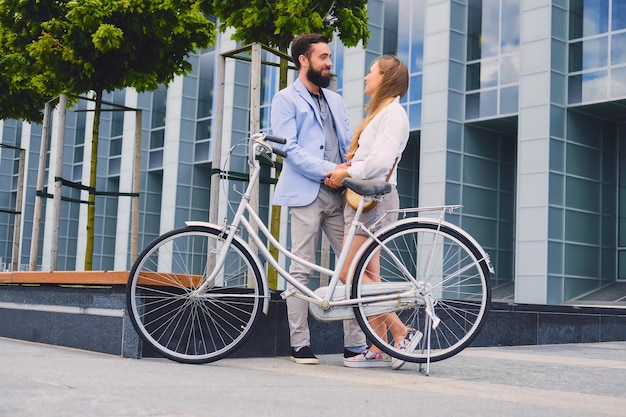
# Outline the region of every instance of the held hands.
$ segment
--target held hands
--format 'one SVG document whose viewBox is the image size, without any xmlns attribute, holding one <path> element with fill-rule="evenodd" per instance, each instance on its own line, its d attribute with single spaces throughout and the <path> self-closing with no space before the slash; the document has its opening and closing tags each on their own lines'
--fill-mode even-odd
<svg viewBox="0 0 626 417">
<path fill-rule="evenodd" d="M 340 164 L 332 171 L 328 172 L 324 174 L 326 178 L 324 180 L 324 184 L 332 188 L 338 188 L 342 187 L 342 182 L 344 178 L 349 177 L 347 170 L 351 164 L 349 161 L 344 163 Z"/>
</svg>

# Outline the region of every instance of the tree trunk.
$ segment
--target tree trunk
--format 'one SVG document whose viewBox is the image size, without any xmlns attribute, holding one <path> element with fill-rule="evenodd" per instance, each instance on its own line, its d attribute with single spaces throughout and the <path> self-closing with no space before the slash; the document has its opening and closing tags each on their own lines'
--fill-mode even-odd
<svg viewBox="0 0 626 417">
<path fill-rule="evenodd" d="M 94 238 L 95 216 L 95 209 L 97 177 L 98 147 L 100 118 L 102 103 L 102 90 L 96 92 L 94 116 L 93 120 L 92 143 L 90 167 L 89 192 L 88 198 L 86 234 L 86 245 L 84 269 L 90 272 L 93 268 Z"/>
</svg>

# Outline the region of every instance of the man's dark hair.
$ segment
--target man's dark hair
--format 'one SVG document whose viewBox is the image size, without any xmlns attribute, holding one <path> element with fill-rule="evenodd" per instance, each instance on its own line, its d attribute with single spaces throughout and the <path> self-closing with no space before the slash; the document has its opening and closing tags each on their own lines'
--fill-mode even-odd
<svg viewBox="0 0 626 417">
<path fill-rule="evenodd" d="M 329 44 L 329 39 L 325 36 L 320 34 L 311 33 L 307 34 L 303 34 L 298 36 L 292 41 L 291 48 L 291 53 L 292 59 L 298 71 L 300 68 L 299 56 L 304 55 L 308 58 L 310 58 L 311 52 L 311 45 L 318 43 L 324 43 Z"/>
</svg>

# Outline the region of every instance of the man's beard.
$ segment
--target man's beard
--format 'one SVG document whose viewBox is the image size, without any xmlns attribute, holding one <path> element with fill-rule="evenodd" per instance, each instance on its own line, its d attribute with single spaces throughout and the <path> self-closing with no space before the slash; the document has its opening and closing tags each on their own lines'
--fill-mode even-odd
<svg viewBox="0 0 626 417">
<path fill-rule="evenodd" d="M 331 77 L 330 74 L 324 76 L 321 72 L 321 70 L 317 71 L 312 68 L 309 68 L 306 75 L 308 80 L 319 87 L 324 88 L 329 87 Z"/>
</svg>

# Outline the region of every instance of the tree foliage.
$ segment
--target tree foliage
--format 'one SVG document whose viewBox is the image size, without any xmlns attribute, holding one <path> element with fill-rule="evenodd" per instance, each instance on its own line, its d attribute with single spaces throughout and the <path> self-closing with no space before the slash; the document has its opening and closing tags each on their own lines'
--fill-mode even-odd
<svg viewBox="0 0 626 417">
<path fill-rule="evenodd" d="M 191 71 L 191 65 L 186 59 L 190 53 L 213 42 L 215 34 L 215 26 L 207 17 L 211 11 L 206 1 L 188 0 L 46 0 L 35 1 L 14 0 L 0 0 L 0 48 L 20 77 L 28 76 L 32 86 L 41 93 L 53 96 L 60 93 L 81 94 L 90 91 L 111 91 L 131 86 L 140 91 L 154 90 L 162 83 L 169 83 L 175 76 Z"/>
<path fill-rule="evenodd" d="M 52 98 L 62 93 L 75 96 L 94 91 L 96 100 L 93 129 L 89 187 L 95 190 L 96 182 L 99 123 L 103 92 L 132 87 L 140 92 L 155 90 L 161 84 L 167 84 L 176 76 L 188 73 L 192 68 L 187 59 L 191 53 L 212 43 L 215 38 L 215 24 L 207 17 L 212 14 L 209 0 L 0 0 L 0 69 L 6 70 L 5 85 L 0 83 L 0 100 L 10 99 L 16 94 L 15 106 L 24 106 L 22 110 L 0 106 L 0 117 L 34 119 L 25 103 L 29 95 L 34 94 L 37 99 L 33 105 L 44 107 L 39 98 Z M 87 237 L 85 270 L 92 269 L 94 238 L 95 194 L 90 192 L 88 200 Z"/>
<path fill-rule="evenodd" d="M 246 43 L 259 42 L 278 49 L 284 53 L 295 35 L 310 32 L 321 33 L 332 39 L 335 32 L 345 46 L 356 46 L 361 40 L 365 46 L 370 34 L 367 24 L 367 0 L 278 0 L 274 1 L 260 0 L 213 0 L 214 12 L 221 22 L 220 30 L 225 31 L 229 26 L 234 29 L 233 39 Z"/>
</svg>

